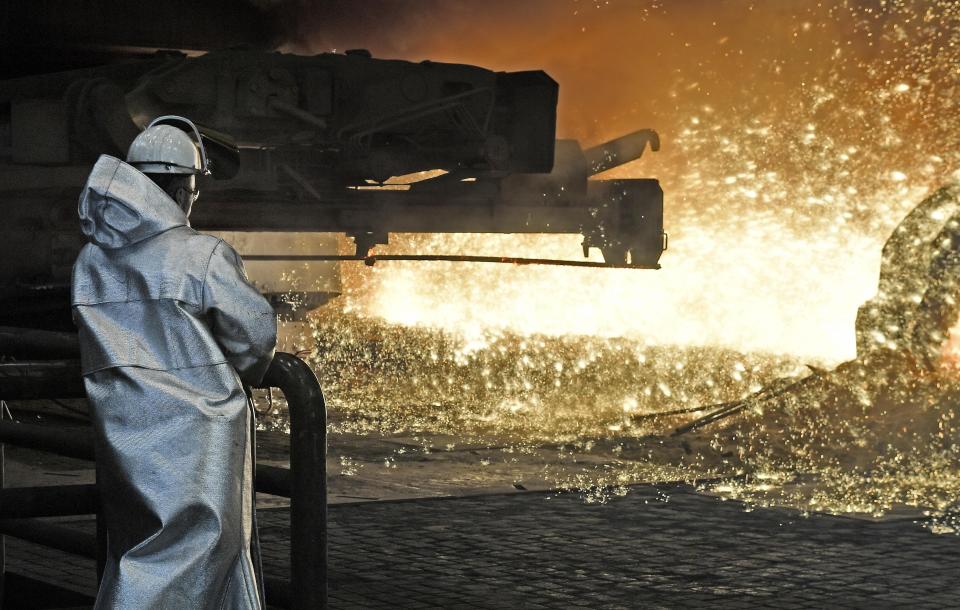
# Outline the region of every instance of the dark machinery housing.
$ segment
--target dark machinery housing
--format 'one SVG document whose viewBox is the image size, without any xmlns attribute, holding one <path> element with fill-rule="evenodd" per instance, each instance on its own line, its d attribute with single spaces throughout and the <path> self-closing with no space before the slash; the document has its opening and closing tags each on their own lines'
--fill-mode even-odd
<svg viewBox="0 0 960 610">
<path fill-rule="evenodd" d="M 556 83 L 543 72 L 497 73 L 474 66 L 372 59 L 366 51 L 304 56 L 249 50 L 222 50 L 192 57 L 174 50 L 96 67 L 0 81 L 0 195 L 5 214 L 0 243 L 6 263 L 0 271 L 0 323 L 25 323 L 67 286 L 72 261 L 82 244 L 74 212 L 77 193 L 98 154 L 122 156 L 139 129 L 160 114 L 181 114 L 201 123 L 216 180 L 200 185 L 204 195 L 191 220 L 200 230 L 341 232 L 353 237 L 360 255 L 397 232 L 581 233 L 585 250 L 597 246 L 608 263 L 655 267 L 665 245 L 662 224 L 662 192 L 656 179 L 588 181 L 589 176 L 640 157 L 647 144 L 659 148 L 657 134 L 646 129 L 584 152 L 575 141 L 555 140 Z M 429 179 L 416 180 L 418 172 L 428 172 Z M 405 175 L 402 185 L 390 180 Z"/>
</svg>

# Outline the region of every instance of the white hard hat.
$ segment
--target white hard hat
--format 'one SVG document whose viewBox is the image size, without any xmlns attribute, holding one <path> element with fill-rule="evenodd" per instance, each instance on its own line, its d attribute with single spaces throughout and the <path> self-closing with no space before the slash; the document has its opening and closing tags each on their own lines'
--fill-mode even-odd
<svg viewBox="0 0 960 610">
<path fill-rule="evenodd" d="M 152 121 L 148 127 L 135 138 L 128 151 L 126 161 L 144 173 L 177 174 L 209 174 L 206 158 L 199 132 L 191 121 L 182 117 L 164 116 Z M 196 143 L 186 131 L 170 123 L 181 124 L 190 129 L 196 137 Z"/>
</svg>

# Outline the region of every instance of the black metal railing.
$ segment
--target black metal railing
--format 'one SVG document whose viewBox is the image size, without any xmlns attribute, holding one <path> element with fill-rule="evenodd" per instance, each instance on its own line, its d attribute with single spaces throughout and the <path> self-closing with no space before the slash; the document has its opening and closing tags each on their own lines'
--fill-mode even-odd
<svg viewBox="0 0 960 610">
<path fill-rule="evenodd" d="M 276 387 L 282 391 L 287 401 L 290 418 L 290 470 L 258 465 L 256 478 L 258 491 L 289 497 L 291 501 L 290 551 L 291 573 L 289 585 L 280 587 L 268 580 L 266 585 L 268 600 L 272 591 L 277 603 L 299 610 L 325 607 L 327 590 L 327 489 L 326 466 L 326 408 L 320 385 L 312 369 L 301 359 L 286 353 L 277 353 L 260 387 Z M 286 489 L 279 488 L 283 480 L 277 475 L 285 473 L 289 482 Z M 289 592 L 289 599 L 283 599 L 284 592 Z M 259 485 L 261 478 L 265 479 L 264 486 Z"/>
<path fill-rule="evenodd" d="M 255 487 L 257 491 L 290 498 L 290 580 L 265 578 L 265 594 L 270 605 L 300 609 L 324 608 L 326 604 L 327 568 L 326 433 L 326 408 L 319 382 L 307 364 L 292 354 L 277 353 L 260 387 L 276 387 L 285 395 L 290 413 L 290 469 L 258 464 L 256 468 Z M 105 538 L 98 512 L 98 496 L 95 484 L 58 486 L 0 488 L 0 533 L 74 554 L 98 559 L 98 575 L 102 574 Z M 0 399 L 81 397 L 79 362 L 71 360 L 0 363 Z M 0 442 L 95 462 L 93 429 L 69 429 L 18 423 L 0 419 Z M 97 536 L 37 519 L 41 517 L 81 515 L 97 514 Z M 3 480 L 3 453 L 0 444 L 0 484 Z M 0 569 L 3 565 L 2 547 L 0 542 Z"/>
</svg>

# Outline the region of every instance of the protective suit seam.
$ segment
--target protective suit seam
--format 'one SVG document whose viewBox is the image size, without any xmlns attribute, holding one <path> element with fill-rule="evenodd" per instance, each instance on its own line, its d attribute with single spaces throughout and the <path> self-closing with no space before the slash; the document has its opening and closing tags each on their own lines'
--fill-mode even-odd
<svg viewBox="0 0 960 610">
<path fill-rule="evenodd" d="M 186 224 L 176 224 L 169 227 L 161 230 L 147 237 L 140 241 L 129 244 L 122 247 L 127 247 L 133 245 L 140 244 L 149 239 L 152 239 L 173 230 L 183 227 L 193 229 Z M 119 248 L 115 250 L 119 250 Z"/>
<path fill-rule="evenodd" d="M 235 572 L 231 571 L 228 575 L 226 582 L 221 593 L 220 600 L 218 606 L 219 610 L 223 610 L 227 601 L 227 595 L 229 592 L 230 586 L 234 578 Z M 234 561 L 234 566 L 236 566 L 236 558 Z"/>
<path fill-rule="evenodd" d="M 99 305 L 126 304 L 127 303 L 149 303 L 167 301 L 172 301 L 195 307 L 202 305 L 186 300 L 170 297 L 160 297 L 162 298 L 148 299 L 109 300 L 90 302 L 92 301 L 76 302 L 72 303 L 72 307 L 95 307 Z"/>
<path fill-rule="evenodd" d="M 108 181 L 104 190 L 104 196 L 110 196 L 111 190 L 112 185 L 116 178 L 116 176 L 119 172 L 121 167 L 122 162 L 118 159 L 116 159 L 117 163 L 109 181 Z"/>
<path fill-rule="evenodd" d="M 243 590 L 246 595 L 247 601 L 253 609 L 259 607 L 259 592 L 255 597 L 251 592 L 251 587 L 255 592 L 257 589 L 257 582 L 251 583 L 248 577 L 247 569 L 253 570 L 252 560 L 248 563 L 243 548 L 238 553 L 236 562 L 240 565 L 239 577 L 243 584 Z M 244 497 L 243 501 L 246 502 L 248 499 Z"/>
<path fill-rule="evenodd" d="M 141 245 L 145 242 L 164 234 L 172 230 L 183 227 L 190 228 L 188 224 L 176 224 L 135 241 L 131 241 L 123 245 L 116 248 L 106 248 L 99 246 L 101 249 L 107 252 L 115 252 L 135 246 Z"/>
<path fill-rule="evenodd" d="M 205 298 L 207 282 L 207 278 L 210 264 L 214 255 L 219 247 L 224 243 L 223 239 L 218 238 L 208 257 L 206 264 L 204 268 L 203 281 L 201 287 L 201 293 L 200 306 L 202 311 L 206 310 Z"/>
</svg>

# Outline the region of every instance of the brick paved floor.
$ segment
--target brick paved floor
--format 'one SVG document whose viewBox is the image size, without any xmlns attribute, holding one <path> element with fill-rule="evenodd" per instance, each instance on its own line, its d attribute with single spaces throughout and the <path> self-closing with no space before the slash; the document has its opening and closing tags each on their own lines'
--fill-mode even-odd
<svg viewBox="0 0 960 610">
<path fill-rule="evenodd" d="M 330 599 L 332 608 L 404 607 L 485 608 L 598 607 L 823 608 L 827 607 L 924 608 L 960 607 L 960 536 L 932 534 L 909 520 L 878 523 L 831 516 L 800 517 L 790 510 L 758 509 L 746 513 L 742 504 L 699 494 L 687 486 L 632 486 L 630 493 L 603 505 L 588 505 L 574 494 L 533 493 L 338 505 L 330 508 Z M 30 545 L 8 539 L 8 564 L 11 570 L 27 570 L 36 577 L 54 578 L 64 586 L 76 586 L 77 575 L 85 570 L 92 576 L 92 564 L 47 551 L 42 556 Z M 267 573 L 285 577 L 289 534 L 287 509 L 270 509 L 259 512 Z"/>
</svg>

